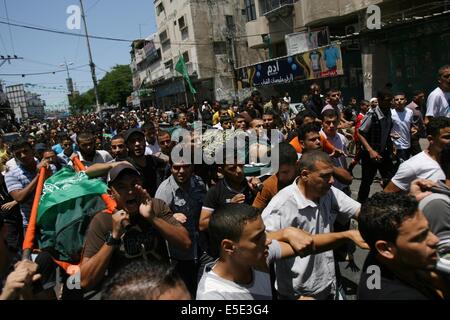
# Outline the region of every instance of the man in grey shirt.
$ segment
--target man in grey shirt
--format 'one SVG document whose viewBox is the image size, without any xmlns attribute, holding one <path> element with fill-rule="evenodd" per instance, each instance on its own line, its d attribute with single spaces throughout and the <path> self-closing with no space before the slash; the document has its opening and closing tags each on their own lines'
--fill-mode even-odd
<svg viewBox="0 0 450 320">
<path fill-rule="evenodd" d="M 333 187 L 333 166 L 329 157 L 326 153 L 319 151 L 311 151 L 302 155 L 300 166 L 300 175 L 293 184 L 280 191 L 271 201 L 262 214 L 263 219 L 270 237 L 272 237 L 283 229 L 289 227 L 299 228 L 313 235 L 325 234 L 333 231 L 333 224 L 337 220 L 344 225 L 350 218 L 359 216 L 360 204 L 341 191 Z M 301 296 L 308 296 L 318 299 L 333 299 L 336 292 L 336 286 L 335 263 L 332 251 L 327 251 L 320 254 L 314 254 L 303 258 L 299 257 L 294 257 L 275 262 L 276 280 L 275 286 L 281 299 L 295 299 Z M 327 250 L 333 249 L 344 242 L 344 238 L 329 246 Z M 351 235 L 347 239 L 353 239 Z"/>
</svg>

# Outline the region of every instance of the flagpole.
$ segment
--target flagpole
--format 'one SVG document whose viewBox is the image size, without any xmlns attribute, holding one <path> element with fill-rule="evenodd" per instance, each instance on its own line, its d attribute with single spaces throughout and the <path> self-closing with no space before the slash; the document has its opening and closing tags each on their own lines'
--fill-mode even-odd
<svg viewBox="0 0 450 320">
<path fill-rule="evenodd" d="M 189 109 L 188 101 L 188 97 L 186 87 L 185 80 L 182 76 L 182 79 L 184 90 L 185 97 L 186 109 Z"/>
</svg>

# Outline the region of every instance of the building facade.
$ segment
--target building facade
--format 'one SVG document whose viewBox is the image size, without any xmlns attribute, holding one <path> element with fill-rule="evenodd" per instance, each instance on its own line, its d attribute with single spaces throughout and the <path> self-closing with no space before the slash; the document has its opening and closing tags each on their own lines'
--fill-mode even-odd
<svg viewBox="0 0 450 320">
<path fill-rule="evenodd" d="M 259 88 L 263 93 L 280 95 L 289 90 L 295 102 L 300 100 L 300 94 L 308 92 L 308 87 L 315 81 L 325 88 L 339 87 L 347 98 L 351 96 L 367 99 L 375 95 L 376 91 L 391 82 L 395 91 L 405 91 L 410 97 L 414 90 L 421 89 L 429 92 L 437 85 L 436 78 L 437 69 L 450 61 L 449 5 L 447 1 L 404 0 L 244 0 L 246 10 L 247 22 L 245 28 L 249 48 L 260 50 L 269 51 L 269 57 L 275 59 L 288 55 L 285 37 L 297 33 L 311 34 L 316 29 L 327 28 L 331 44 L 338 44 L 342 52 L 344 73 L 342 75 L 309 81 L 300 81 L 279 85 L 270 85 Z M 373 4 L 379 8 L 379 19 L 377 19 L 378 12 L 367 10 Z M 380 20 L 380 27 L 373 26 L 371 22 Z"/>
<path fill-rule="evenodd" d="M 163 68 L 163 79 L 155 88 L 155 96 L 158 104 L 169 106 L 176 103 L 185 102 L 190 103 L 197 99 L 222 100 L 220 99 L 233 100 L 242 98 L 243 92 L 238 92 L 235 86 L 234 69 L 246 65 L 255 60 L 263 60 L 267 58 L 267 54 L 262 50 L 254 50 L 247 45 L 247 39 L 245 31 L 246 17 L 244 0 L 182 0 L 178 1 L 166 0 L 154 0 L 158 33 L 156 42 L 161 50 L 161 61 Z M 181 54 L 184 59 L 189 75 L 196 91 L 196 96 L 190 93 L 180 75 L 175 68 Z"/>
<path fill-rule="evenodd" d="M 14 113 L 16 119 L 20 121 L 31 119 L 43 119 L 45 116 L 45 101 L 41 100 L 39 95 L 34 93 L 26 92 L 23 84 L 17 84 L 17 85 L 6 86 L 6 93 L 10 106 Z"/>
</svg>

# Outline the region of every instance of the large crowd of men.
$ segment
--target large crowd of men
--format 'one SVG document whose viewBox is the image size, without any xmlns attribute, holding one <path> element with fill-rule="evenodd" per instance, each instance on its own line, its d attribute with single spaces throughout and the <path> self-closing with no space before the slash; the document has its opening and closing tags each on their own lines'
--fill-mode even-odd
<svg viewBox="0 0 450 320">
<path fill-rule="evenodd" d="M 368 101 L 344 98 L 337 87 L 322 93 L 319 85 L 312 84 L 300 103 L 292 103 L 288 92 L 281 97 L 263 97 L 257 90 L 241 103 L 231 101 L 141 109 L 135 111 L 76 115 L 63 119 L 10 123 L 0 131 L 0 299 L 151 299 L 246 300 L 265 299 L 294 300 L 298 299 L 345 300 L 339 261 L 352 261 L 356 245 L 368 253 L 360 275 L 357 297 L 361 299 L 449 299 L 450 273 L 437 265 L 449 257 L 444 245 L 450 243 L 450 69 L 448 64 L 438 70 L 436 89 L 429 93 L 419 90 L 409 97 L 386 86 Z M 37 246 L 31 259 L 23 259 L 22 245 L 29 225 L 35 192 L 41 172 L 45 172 L 46 178 L 75 163 L 75 156 L 84 164 L 86 176 L 107 183 L 109 195 L 117 205 L 114 211 L 102 210 L 92 217 L 85 232 L 81 260 L 75 265 L 80 287 L 68 287 L 66 271 L 56 263 L 52 250 Z M 223 161 L 209 162 L 186 154 L 186 150 L 203 151 L 210 150 L 223 155 Z M 351 191 L 355 166 L 361 166 L 361 184 L 357 193 Z M 278 159 L 277 169 L 262 175 L 263 159 Z M 228 140 L 241 136 L 247 142 L 242 148 L 235 146 L 230 150 Z M 384 192 L 370 193 L 375 180 Z"/>
</svg>

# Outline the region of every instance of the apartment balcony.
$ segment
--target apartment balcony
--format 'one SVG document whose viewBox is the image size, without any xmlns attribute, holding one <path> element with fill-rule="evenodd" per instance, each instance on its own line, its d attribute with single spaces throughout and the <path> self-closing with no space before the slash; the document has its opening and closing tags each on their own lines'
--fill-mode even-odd
<svg viewBox="0 0 450 320">
<path fill-rule="evenodd" d="M 269 18 L 273 15 L 278 15 L 289 16 L 292 12 L 293 6 L 295 1 L 293 0 L 261 0 L 260 2 L 260 6 L 261 14 Z"/>
<path fill-rule="evenodd" d="M 267 44 L 263 40 L 262 34 L 269 34 L 270 32 L 269 27 L 269 23 L 266 17 L 260 15 L 256 20 L 250 21 L 245 24 L 245 27 L 247 38 L 248 47 L 254 49 L 258 49 L 267 47 Z"/>
</svg>

